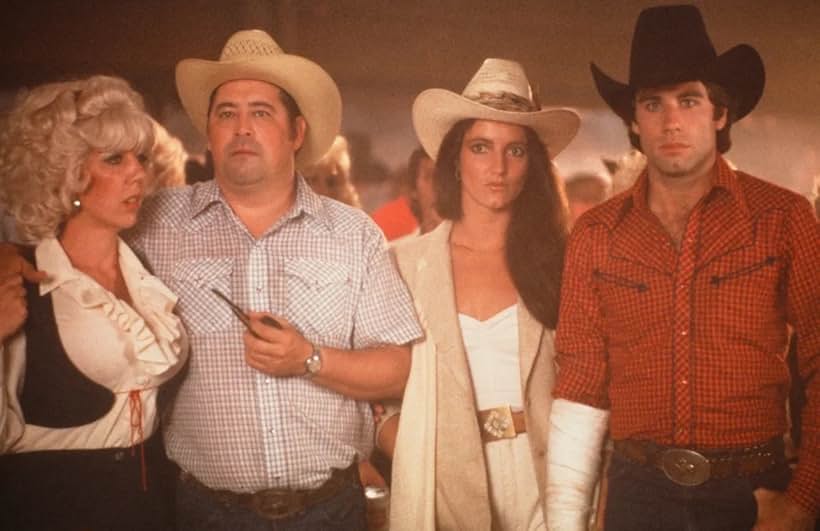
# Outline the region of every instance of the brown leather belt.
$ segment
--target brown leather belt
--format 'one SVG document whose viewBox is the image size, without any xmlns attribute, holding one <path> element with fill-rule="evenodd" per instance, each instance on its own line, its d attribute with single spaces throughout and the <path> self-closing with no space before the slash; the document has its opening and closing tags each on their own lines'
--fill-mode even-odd
<svg viewBox="0 0 820 531">
<path fill-rule="evenodd" d="M 494 408 L 478 411 L 477 416 L 483 443 L 491 442 L 503 439 L 514 438 L 518 434 L 526 432 L 526 423 L 524 411 L 512 412 L 509 406 L 500 406 Z"/>
<path fill-rule="evenodd" d="M 276 520 L 291 517 L 303 512 L 311 506 L 331 498 L 340 492 L 344 487 L 354 483 L 359 483 L 358 470 L 358 464 L 356 460 L 347 469 L 334 469 L 330 478 L 318 488 L 309 490 L 294 490 L 282 488 L 267 489 L 252 493 L 237 493 L 232 491 L 211 489 L 202 483 L 191 474 L 184 471 L 180 473 L 180 479 L 184 482 L 207 493 L 226 507 L 239 507 L 252 510 L 262 517 L 272 520 Z"/>
<path fill-rule="evenodd" d="M 762 473 L 778 464 L 785 463 L 784 446 L 782 438 L 776 438 L 764 443 L 744 448 L 721 450 L 696 450 L 658 445 L 649 441 L 627 439 L 614 441 L 614 449 L 617 454 L 634 463 L 660 469 L 672 482 L 686 486 L 697 486 L 711 479 L 724 479 L 734 477 L 746 477 Z"/>
</svg>

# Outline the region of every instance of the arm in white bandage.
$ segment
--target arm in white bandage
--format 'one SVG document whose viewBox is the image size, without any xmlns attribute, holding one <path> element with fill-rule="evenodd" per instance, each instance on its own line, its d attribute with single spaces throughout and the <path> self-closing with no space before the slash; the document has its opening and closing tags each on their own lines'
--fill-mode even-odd
<svg viewBox="0 0 820 531">
<path fill-rule="evenodd" d="M 587 405 L 562 399 L 556 399 L 553 403 L 550 415 L 550 428 L 547 467 L 547 485 L 546 494 L 547 516 L 547 526 L 549 530 L 571 531 L 576 530 L 582 531 L 587 529 L 592 495 L 598 476 L 600 465 L 602 444 L 608 423 L 609 411 L 595 408 Z"/>
</svg>

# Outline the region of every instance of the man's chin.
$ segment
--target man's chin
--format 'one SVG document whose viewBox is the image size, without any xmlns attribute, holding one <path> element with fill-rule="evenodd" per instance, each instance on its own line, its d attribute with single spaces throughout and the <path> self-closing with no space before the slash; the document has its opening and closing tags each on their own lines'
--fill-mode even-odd
<svg viewBox="0 0 820 531">
<path fill-rule="evenodd" d="M 260 172 L 254 171 L 250 171 L 250 168 L 227 168 L 222 174 L 223 179 L 226 181 L 236 185 L 253 185 L 263 180 L 263 177 Z"/>
<path fill-rule="evenodd" d="M 688 164 L 686 161 L 680 160 L 660 159 L 653 165 L 658 169 L 660 173 L 669 178 L 684 177 L 690 174 L 692 170 L 691 164 Z"/>
</svg>

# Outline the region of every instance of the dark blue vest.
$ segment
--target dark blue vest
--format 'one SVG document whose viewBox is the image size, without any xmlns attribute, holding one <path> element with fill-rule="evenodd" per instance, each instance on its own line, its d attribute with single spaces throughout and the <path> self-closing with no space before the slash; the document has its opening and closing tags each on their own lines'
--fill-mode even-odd
<svg viewBox="0 0 820 531">
<path fill-rule="evenodd" d="M 41 296 L 37 285 L 26 283 L 28 316 L 24 326 L 26 338 L 26 363 L 23 388 L 20 397 L 25 423 L 33 425 L 55 428 L 64 428 L 88 424 L 106 415 L 113 406 L 115 399 L 113 392 L 85 376 L 68 358 L 60 338 L 55 318 L 51 293 Z M 34 262 L 33 249 L 29 248 L 24 253 L 30 261 Z M 94 342 L 94 331 L 88 330 L 88 343 Z"/>
</svg>

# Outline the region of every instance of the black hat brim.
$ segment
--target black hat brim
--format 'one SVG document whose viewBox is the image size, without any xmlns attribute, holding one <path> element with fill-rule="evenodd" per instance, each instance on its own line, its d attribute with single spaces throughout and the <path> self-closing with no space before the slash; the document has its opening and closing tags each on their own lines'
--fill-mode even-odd
<svg viewBox="0 0 820 531">
<path fill-rule="evenodd" d="M 674 84 L 686 81 L 698 80 L 714 82 L 724 88 L 734 103 L 735 121 L 740 120 L 752 111 L 762 96 L 765 85 L 765 71 L 761 57 L 755 49 L 748 45 L 740 44 L 716 57 L 714 61 L 707 65 L 699 72 L 677 73 L 666 78 L 659 78 L 653 86 L 661 86 L 665 84 Z M 594 63 L 589 64 L 597 90 L 609 107 L 628 124 L 632 120 L 632 109 L 634 92 L 638 89 L 648 87 L 634 86 L 618 82 L 606 74 Z"/>
<path fill-rule="evenodd" d="M 631 86 L 617 81 L 603 72 L 595 63 L 591 62 L 590 67 L 597 90 L 607 104 L 624 122 L 629 123 L 631 120 L 632 112 L 631 110 L 634 91 Z"/>
</svg>

